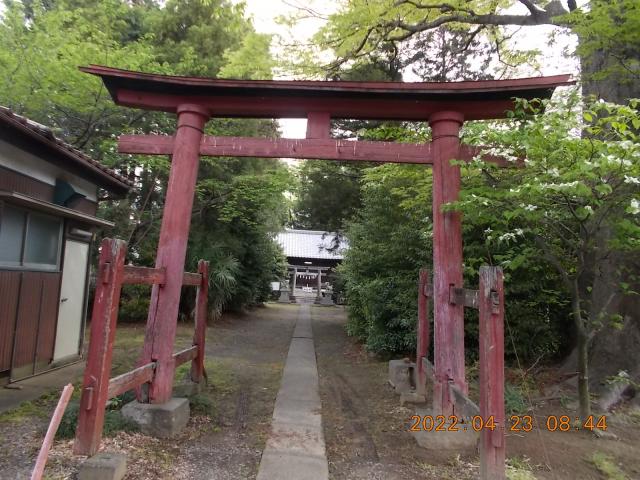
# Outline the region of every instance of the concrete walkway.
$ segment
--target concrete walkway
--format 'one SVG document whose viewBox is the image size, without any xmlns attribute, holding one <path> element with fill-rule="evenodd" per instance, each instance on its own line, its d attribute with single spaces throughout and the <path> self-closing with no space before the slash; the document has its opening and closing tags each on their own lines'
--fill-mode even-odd
<svg viewBox="0 0 640 480">
<path fill-rule="evenodd" d="M 280 388 L 276 400 L 273 416 L 271 433 L 261 459 L 257 480 L 328 480 L 328 466 L 322 426 L 321 407 L 315 351 L 311 326 L 310 306 L 304 303 L 300 308 L 298 318 L 291 342 Z"/>
<path fill-rule="evenodd" d="M 0 388 L 0 413 L 19 407 L 24 402 L 35 400 L 53 390 L 61 391 L 64 386 L 69 383 L 74 383 L 82 378 L 85 365 L 84 360 L 76 363 L 57 369 L 23 380 L 13 383 L 8 387 Z"/>
</svg>

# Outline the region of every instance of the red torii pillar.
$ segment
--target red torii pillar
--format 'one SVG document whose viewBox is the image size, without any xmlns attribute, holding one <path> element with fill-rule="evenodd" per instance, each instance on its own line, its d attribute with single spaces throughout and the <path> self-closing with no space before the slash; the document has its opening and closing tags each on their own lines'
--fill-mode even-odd
<svg viewBox="0 0 640 480">
<path fill-rule="evenodd" d="M 429 116 L 429 121 L 432 131 L 432 143 L 434 148 L 433 169 L 433 255 L 434 363 L 435 382 L 433 396 L 433 411 L 446 416 L 455 414 L 448 384 L 452 382 L 466 394 L 468 390 L 465 378 L 464 333 L 464 315 L 463 306 L 450 303 L 450 289 L 463 286 L 463 254 L 461 213 L 453 211 L 443 211 L 443 205 L 458 200 L 461 182 L 460 166 L 451 165 L 451 160 L 457 159 L 460 149 L 459 132 L 464 120 L 463 113 L 452 111 L 442 111 Z"/>
<path fill-rule="evenodd" d="M 161 285 L 153 285 L 142 357 L 140 361 L 141 365 L 156 361 L 155 379 L 149 384 L 147 400 L 143 391 L 138 392 L 138 399 L 160 404 L 171 400 L 175 367 L 173 355 L 173 347 L 176 333 L 179 304 L 183 275 L 200 154 L 200 144 L 205 123 L 209 118 L 209 112 L 201 106 L 192 104 L 182 104 L 177 109 L 177 125 L 173 148 L 172 159 L 157 252 L 156 267 L 165 269 L 165 283 Z"/>
</svg>

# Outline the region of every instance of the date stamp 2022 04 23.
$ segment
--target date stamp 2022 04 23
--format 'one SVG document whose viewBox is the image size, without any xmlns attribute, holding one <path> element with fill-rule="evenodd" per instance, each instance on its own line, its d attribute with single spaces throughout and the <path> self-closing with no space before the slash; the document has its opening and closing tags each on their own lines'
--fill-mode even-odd
<svg viewBox="0 0 640 480">
<path fill-rule="evenodd" d="M 575 416 L 573 423 L 571 417 L 567 415 L 549 415 L 544 422 L 539 422 L 531 415 L 511 415 L 508 422 L 501 426 L 492 415 L 486 418 L 478 415 L 466 419 L 453 415 L 448 416 L 440 415 L 433 416 L 429 415 L 412 415 L 409 431 L 421 431 L 450 432 L 471 430 L 476 431 L 502 429 L 508 432 L 529 432 L 536 428 L 545 428 L 549 431 L 556 432 L 562 432 L 586 430 L 598 430 L 607 431 L 607 421 L 606 416 L 596 416 L 590 415 L 584 422 Z"/>
</svg>

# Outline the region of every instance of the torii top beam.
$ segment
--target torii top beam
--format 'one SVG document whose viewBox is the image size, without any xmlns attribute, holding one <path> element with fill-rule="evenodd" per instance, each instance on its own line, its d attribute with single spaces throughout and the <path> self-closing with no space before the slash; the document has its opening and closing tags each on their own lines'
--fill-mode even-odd
<svg viewBox="0 0 640 480">
<path fill-rule="evenodd" d="M 336 118 L 383 120 L 426 121 L 432 113 L 442 111 L 456 111 L 464 114 L 464 120 L 475 120 L 504 118 L 507 111 L 513 108 L 515 97 L 529 99 L 550 97 L 557 86 L 573 85 L 569 75 L 503 80 L 431 83 L 324 81 L 234 80 L 162 75 L 137 72 L 96 65 L 79 68 L 85 72 L 101 77 L 115 102 L 123 106 L 171 112 L 175 112 L 180 104 L 190 103 L 199 105 L 209 110 L 212 117 L 264 118 L 307 118 L 317 112 Z"/>
</svg>

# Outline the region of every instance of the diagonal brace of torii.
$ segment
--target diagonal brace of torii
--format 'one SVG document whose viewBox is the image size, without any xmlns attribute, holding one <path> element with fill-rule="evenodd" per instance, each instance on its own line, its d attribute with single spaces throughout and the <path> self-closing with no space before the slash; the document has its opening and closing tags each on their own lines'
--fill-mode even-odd
<svg viewBox="0 0 640 480">
<path fill-rule="evenodd" d="M 159 241 L 156 267 L 166 270 L 165 285 L 153 288 L 142 362 L 156 361 L 157 368 L 148 389 L 148 402 L 163 403 L 170 399 L 174 370 L 172 359 L 181 282 L 200 155 L 298 158 L 428 164 L 433 165 L 433 249 L 434 359 L 435 380 L 433 402 L 434 414 L 455 414 L 455 402 L 448 387 L 451 383 L 466 394 L 463 306 L 451 301 L 451 288 L 462 288 L 463 274 L 461 219 L 459 212 L 442 210 L 443 205 L 457 200 L 460 189 L 460 168 L 450 162 L 454 159 L 469 160 L 477 155 L 478 149 L 460 144 L 459 134 L 463 121 L 503 118 L 514 105 L 514 98 L 549 98 L 556 87 L 573 84 L 568 75 L 513 80 L 436 83 L 290 81 L 228 80 L 169 76 L 127 71 L 100 66 L 91 66 L 80 69 L 100 77 L 118 105 L 177 113 L 177 127 L 175 136 L 125 135 L 120 138 L 119 150 L 123 153 L 164 154 L 173 156 Z M 427 121 L 432 129 L 432 143 L 420 145 L 336 140 L 329 138 L 330 118 L 414 121 Z M 308 118 L 307 138 L 302 140 L 217 137 L 203 136 L 205 122 L 214 117 L 231 118 Z M 485 159 L 506 165 L 503 159 L 491 157 Z"/>
</svg>

